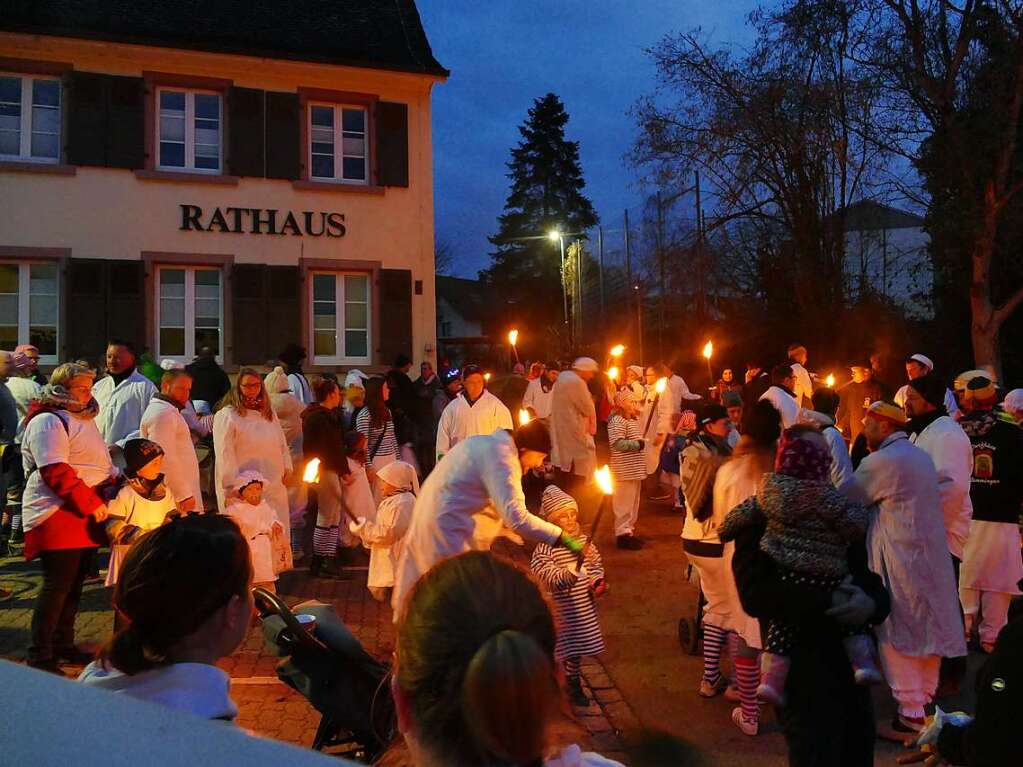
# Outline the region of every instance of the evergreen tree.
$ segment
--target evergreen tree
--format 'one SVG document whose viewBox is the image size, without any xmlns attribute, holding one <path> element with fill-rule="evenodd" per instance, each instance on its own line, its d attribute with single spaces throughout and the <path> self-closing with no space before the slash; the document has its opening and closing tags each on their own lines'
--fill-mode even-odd
<svg viewBox="0 0 1023 767">
<path fill-rule="evenodd" d="M 522 139 L 512 151 L 512 159 L 508 164 L 511 187 L 497 233 L 489 239 L 497 248 L 491 255 L 491 266 L 480 273 L 481 279 L 494 290 L 494 295 L 510 304 L 506 319 L 532 331 L 532 338 L 539 338 L 541 331 L 562 326 L 561 256 L 559 243 L 548 240 L 545 235 L 554 228 L 565 233 L 580 233 L 597 224 L 598 218 L 589 199 L 583 195 L 584 182 L 579 161 L 579 144 L 565 139 L 565 126 L 569 118 L 559 97 L 550 93 L 535 100 L 524 123 L 519 129 Z"/>
</svg>

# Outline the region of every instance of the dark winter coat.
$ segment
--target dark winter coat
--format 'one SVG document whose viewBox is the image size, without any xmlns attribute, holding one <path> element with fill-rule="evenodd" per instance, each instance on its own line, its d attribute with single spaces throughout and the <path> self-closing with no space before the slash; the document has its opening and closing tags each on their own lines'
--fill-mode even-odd
<svg viewBox="0 0 1023 767">
<path fill-rule="evenodd" d="M 959 423 L 970 439 L 973 449 L 973 469 L 970 492 L 974 520 L 1007 523 L 1018 523 L 1023 498 L 1023 432 L 1019 427 L 1001 420 L 992 411 L 974 411 L 963 416 Z"/>
<path fill-rule="evenodd" d="M 329 409 L 319 404 L 312 404 L 302 412 L 303 436 L 303 453 L 306 461 L 314 457 L 319 458 L 322 468 L 344 475 L 350 473 L 344 439 L 343 416 L 336 410 Z"/>
<path fill-rule="evenodd" d="M 200 400 L 208 402 L 211 408 L 215 409 L 217 404 L 231 388 L 231 383 L 228 376 L 212 357 L 201 357 L 186 366 L 186 371 L 192 376 L 193 382 L 191 393 L 191 400 Z"/>
</svg>

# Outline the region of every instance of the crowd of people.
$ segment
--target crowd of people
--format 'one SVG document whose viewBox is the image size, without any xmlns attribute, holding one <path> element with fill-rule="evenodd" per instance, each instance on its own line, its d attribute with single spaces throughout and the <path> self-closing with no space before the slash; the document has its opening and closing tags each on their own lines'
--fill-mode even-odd
<svg viewBox="0 0 1023 767">
<path fill-rule="evenodd" d="M 762 703 L 776 705 L 793 764 L 871 764 L 876 730 L 869 685 L 886 682 L 898 707 L 889 731 L 901 737 L 922 733 L 939 684 L 959 681 L 969 641 L 993 660 L 1023 575 L 1019 528 L 1023 486 L 1023 389 L 1004 393 L 986 370 L 966 371 L 948 386 L 923 353 L 906 359 L 907 383 L 894 393 L 877 377 L 877 359 L 852 364 L 850 381 L 839 387 L 813 374 L 804 345 L 792 344 L 782 365 L 748 364 L 742 382 L 730 368 L 706 392 L 695 391 L 666 363 L 624 365 L 619 357 L 517 365 L 495 393 L 482 367 L 423 364 L 414 382 L 404 355 L 382 376 L 353 371 L 305 375 L 305 350 L 292 343 L 266 374 L 244 367 L 231 380 L 207 349 L 188 367 L 166 362 L 147 378 L 131 344 L 112 340 L 100 375 L 84 361 L 63 363 L 42 380 L 32 346 L 0 354 L 0 441 L 4 448 L 4 544 L 41 563 L 44 581 L 32 618 L 29 665 L 62 675 L 61 662 L 89 663 L 82 681 L 159 700 L 170 686 L 197 684 L 202 704 L 189 709 L 213 719 L 235 717 L 223 677 L 206 668 L 240 643 L 254 584 L 273 591 L 279 574 L 307 557 L 311 577 L 345 578 L 343 565 L 366 551 L 372 598 L 390 602 L 399 629 L 394 692 L 402 733 L 422 765 L 450 758 L 464 764 L 610 764 L 596 755 L 547 753 L 542 734 L 561 679 L 573 705 L 591 706 L 580 679 L 581 659 L 604 649 L 597 605 L 609 574 L 581 520 L 593 520 L 600 492 L 592 480 L 599 463 L 610 464 L 614 546 L 626 553 L 643 549 L 642 499 L 669 505 L 679 513 L 683 559 L 697 571 L 702 595 L 703 672 L 697 694 L 734 700 L 731 720 L 747 736 L 758 734 Z M 73 628 L 84 583 L 99 574 L 98 550 L 110 546 L 106 585 L 114 586 L 115 634 L 98 659 L 76 647 Z M 529 547 L 532 576 L 485 553 L 499 536 Z M 502 679 L 501 705 L 491 700 L 496 679 Z"/>
</svg>

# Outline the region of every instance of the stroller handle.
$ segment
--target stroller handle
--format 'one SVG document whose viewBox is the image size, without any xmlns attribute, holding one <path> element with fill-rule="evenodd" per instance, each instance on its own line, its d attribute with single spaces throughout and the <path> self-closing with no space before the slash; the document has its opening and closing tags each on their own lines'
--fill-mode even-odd
<svg viewBox="0 0 1023 767">
<path fill-rule="evenodd" d="M 262 619 L 274 614 L 281 619 L 290 635 L 297 644 L 313 649 L 325 651 L 329 649 L 326 644 L 309 631 L 297 619 L 295 615 L 287 605 L 275 594 L 262 587 L 254 587 L 253 594 L 255 603 Z"/>
</svg>

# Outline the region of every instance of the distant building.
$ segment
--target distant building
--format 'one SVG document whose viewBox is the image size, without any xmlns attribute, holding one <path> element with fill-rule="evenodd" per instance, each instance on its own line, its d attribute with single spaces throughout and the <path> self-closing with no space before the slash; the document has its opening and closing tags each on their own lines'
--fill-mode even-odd
<svg viewBox="0 0 1023 767">
<path fill-rule="evenodd" d="M 863 200 L 847 207 L 845 213 L 845 263 L 846 295 L 854 301 L 869 294 L 880 296 L 900 306 L 911 319 L 930 319 L 934 317 L 933 295 L 933 269 L 929 254 L 929 237 L 924 228 L 923 217 L 869 200 Z"/>
<path fill-rule="evenodd" d="M 433 360 L 435 321 L 431 90 L 449 74 L 432 55 L 414 0 L 322 0 L 111 3 L 107 0 L 38 0 L 6 3 L 0 19 L 0 345 L 37 344 L 44 363 L 102 355 L 106 339 L 117 335 L 148 349 L 157 357 L 189 362 L 202 346 L 212 347 L 228 370 L 272 359 L 289 340 L 308 348 L 308 370 L 388 367 L 398 354 Z"/>
<path fill-rule="evenodd" d="M 438 358 L 448 357 L 454 362 L 470 360 L 481 362 L 489 358 L 492 343 L 490 321 L 496 312 L 489 292 L 480 281 L 456 277 L 438 275 L 436 279 Z"/>
</svg>

